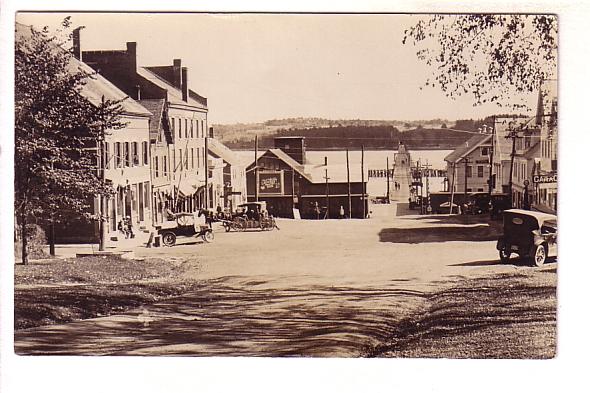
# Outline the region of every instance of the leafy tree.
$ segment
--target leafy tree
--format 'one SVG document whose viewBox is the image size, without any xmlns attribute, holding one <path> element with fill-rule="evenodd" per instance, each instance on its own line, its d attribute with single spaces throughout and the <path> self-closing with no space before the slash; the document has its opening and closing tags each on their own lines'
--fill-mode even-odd
<svg viewBox="0 0 590 393">
<path fill-rule="evenodd" d="M 86 80 L 95 77 L 78 66 L 72 55 L 54 35 L 50 35 L 47 28 L 37 31 L 29 27 L 17 24 L 15 50 L 15 213 L 22 246 L 22 263 L 27 264 L 27 223 L 32 220 L 39 222 L 59 221 L 67 216 L 67 212 L 82 214 L 88 218 L 103 219 L 89 214 L 89 208 L 95 196 L 109 194 L 112 189 L 101 182 L 97 169 L 97 149 L 106 130 L 124 127 L 118 118 L 121 111 L 120 102 L 104 100 L 102 104 L 94 105 L 84 97 L 83 90 Z M 62 22 L 64 30 L 70 27 L 69 17 Z"/>
<path fill-rule="evenodd" d="M 432 15 L 422 19 L 405 31 L 404 44 L 412 43 L 419 48 L 416 56 L 434 69 L 432 75 L 426 82 L 426 86 L 439 86 L 447 96 L 473 95 L 474 106 L 488 102 L 494 102 L 501 106 L 508 103 L 514 108 L 524 108 L 523 100 L 515 98 L 525 93 L 535 92 L 539 88 L 543 80 L 554 78 L 557 72 L 557 19 L 555 15 L 522 15 L 465 14 L 461 15 Z"/>
</svg>

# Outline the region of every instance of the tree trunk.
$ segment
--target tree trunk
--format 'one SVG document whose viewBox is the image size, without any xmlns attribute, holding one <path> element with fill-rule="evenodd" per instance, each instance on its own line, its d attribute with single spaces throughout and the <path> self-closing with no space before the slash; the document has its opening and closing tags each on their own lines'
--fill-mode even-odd
<svg viewBox="0 0 590 393">
<path fill-rule="evenodd" d="M 52 219 L 50 224 L 49 231 L 49 246 L 50 256 L 55 256 L 55 225 L 53 219 Z"/>
<path fill-rule="evenodd" d="M 24 208 L 21 212 L 21 220 L 20 224 L 22 248 L 22 264 L 24 265 L 28 264 L 28 249 L 27 245 L 28 237 L 27 230 L 26 211 Z"/>
</svg>

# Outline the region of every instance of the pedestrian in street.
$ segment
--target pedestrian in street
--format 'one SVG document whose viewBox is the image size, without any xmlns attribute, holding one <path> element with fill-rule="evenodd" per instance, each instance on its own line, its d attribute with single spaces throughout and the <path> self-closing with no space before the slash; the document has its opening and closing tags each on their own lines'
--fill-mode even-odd
<svg viewBox="0 0 590 393">
<path fill-rule="evenodd" d="M 314 202 L 314 209 L 313 209 L 316 216 L 316 219 L 319 220 L 320 218 L 320 210 L 318 202 Z"/>
<path fill-rule="evenodd" d="M 344 218 L 344 212 L 345 214 L 343 206 L 341 204 L 339 214 L 339 218 L 342 219 Z"/>
</svg>

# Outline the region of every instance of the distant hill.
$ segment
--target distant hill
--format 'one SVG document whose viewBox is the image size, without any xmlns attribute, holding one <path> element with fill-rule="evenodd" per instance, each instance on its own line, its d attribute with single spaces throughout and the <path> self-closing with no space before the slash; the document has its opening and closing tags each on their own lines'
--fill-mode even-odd
<svg viewBox="0 0 590 393">
<path fill-rule="evenodd" d="M 335 120 L 319 118 L 288 118 L 286 119 L 274 119 L 259 123 L 214 124 L 213 125 L 215 136 L 228 146 L 235 145 L 243 145 L 249 143 L 253 143 L 255 135 L 262 137 L 266 135 L 273 135 L 280 130 L 294 130 L 317 129 L 340 127 L 355 127 L 359 126 L 366 127 L 391 126 L 402 132 L 407 131 L 421 127 L 436 128 L 446 128 L 448 124 L 452 124 L 450 120 L 438 119 L 411 121 L 385 120 L 364 120 L 360 119 L 346 120 Z"/>
<path fill-rule="evenodd" d="M 217 136 L 231 149 L 254 149 L 254 136 L 258 135 L 259 148 L 263 150 L 274 146 L 273 139 L 277 136 L 302 136 L 306 138 L 306 145 L 308 149 L 315 150 L 352 148 L 350 149 L 360 149 L 362 145 L 367 149 L 395 149 L 400 141 L 407 145 L 411 149 L 453 149 L 467 140 L 472 136 L 473 132 L 444 128 L 426 128 L 420 127 L 405 131 L 400 130 L 390 125 L 356 125 L 300 128 L 276 129 L 277 125 L 270 125 L 261 130 L 251 130 L 231 139 L 228 138 L 228 133 L 220 135 L 216 132 Z"/>
</svg>

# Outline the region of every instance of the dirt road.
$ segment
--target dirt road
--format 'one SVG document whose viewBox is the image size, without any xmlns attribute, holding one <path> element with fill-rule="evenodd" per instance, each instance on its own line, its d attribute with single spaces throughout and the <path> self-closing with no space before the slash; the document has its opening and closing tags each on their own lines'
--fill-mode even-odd
<svg viewBox="0 0 590 393">
<path fill-rule="evenodd" d="M 218 227 L 214 243 L 205 244 L 189 239 L 174 248 L 141 249 L 136 255 L 188 259 L 192 267 L 188 275 L 201 283 L 199 289 L 186 295 L 120 315 L 21 331 L 15 334 L 16 351 L 23 354 L 99 354 L 144 355 L 243 356 L 361 356 L 391 334 L 393 325 L 423 305 L 425 294 L 448 285 L 459 279 L 525 268 L 498 264 L 494 244 L 495 233 L 487 224 L 467 223 L 460 218 L 442 216 L 435 218 L 396 214 L 409 211 L 392 205 L 374 205 L 372 218 L 367 220 L 300 221 L 282 220 L 278 222 L 280 229 L 270 232 L 225 233 Z"/>
</svg>

